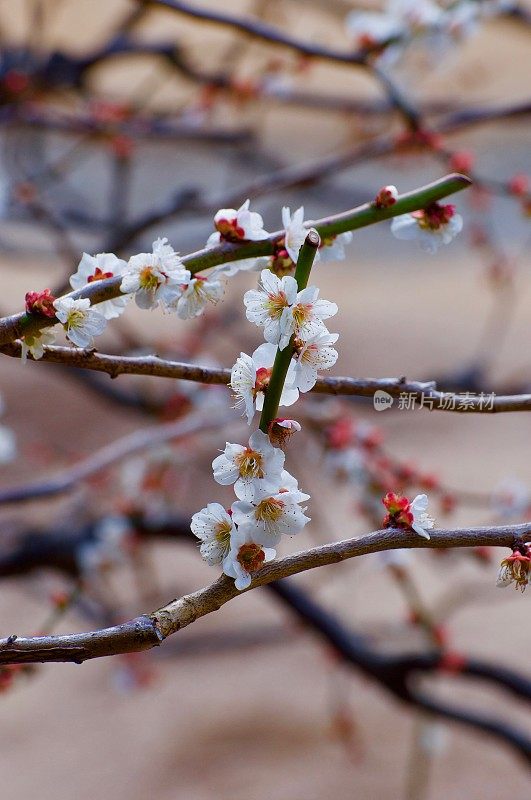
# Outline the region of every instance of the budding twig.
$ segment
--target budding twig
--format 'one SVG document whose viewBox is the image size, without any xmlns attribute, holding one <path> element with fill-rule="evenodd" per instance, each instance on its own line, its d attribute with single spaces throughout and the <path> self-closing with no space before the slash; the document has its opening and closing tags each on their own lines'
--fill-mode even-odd
<svg viewBox="0 0 531 800">
<path fill-rule="evenodd" d="M 463 175 L 452 174 L 413 191 L 400 195 L 390 208 L 378 209 L 370 202 L 344 213 L 317 221 L 312 225 L 322 237 L 326 237 L 368 226 L 383 220 L 423 208 L 429 204 L 462 190 L 471 185 L 470 179 Z M 183 257 L 183 263 L 192 274 L 226 263 L 256 257 L 273 255 L 275 243 L 284 235 L 285 231 L 277 231 L 264 240 L 235 244 L 226 242 L 210 249 L 206 248 Z M 28 334 L 32 334 L 57 323 L 56 319 L 46 319 L 26 313 L 21 313 L 0 319 L 0 346 Z M 119 276 L 93 282 L 67 295 L 73 299 L 86 298 L 90 299 L 92 305 L 121 296 L 120 286 L 122 278 Z"/>
</svg>

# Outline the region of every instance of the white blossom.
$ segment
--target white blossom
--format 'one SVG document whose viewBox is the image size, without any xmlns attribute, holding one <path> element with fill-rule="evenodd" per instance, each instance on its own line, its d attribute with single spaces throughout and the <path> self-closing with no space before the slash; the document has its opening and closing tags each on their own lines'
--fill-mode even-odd
<svg viewBox="0 0 531 800">
<path fill-rule="evenodd" d="M 123 275 L 127 266 L 126 262 L 118 258 L 113 253 L 101 253 L 94 256 L 84 253 L 76 271 L 70 278 L 70 284 L 73 289 L 79 289 L 88 284 L 100 280 Z M 108 320 L 119 317 L 123 312 L 128 301 L 127 297 L 122 296 L 98 303 L 98 311 Z"/>
<path fill-rule="evenodd" d="M 345 247 L 352 242 L 353 236 L 352 231 L 348 231 L 329 238 L 324 237 L 322 241 L 322 246 L 319 251 L 321 258 L 323 262 L 328 262 L 336 260 L 345 260 Z"/>
<path fill-rule="evenodd" d="M 259 241 L 269 238 L 269 233 L 263 229 L 263 220 L 260 213 L 249 211 L 250 201 L 248 198 L 239 209 L 220 209 L 216 214 L 214 218 L 214 223 L 219 239 L 232 242 L 251 241 Z M 214 239 L 210 238 L 209 242 L 213 243 Z"/>
<path fill-rule="evenodd" d="M 268 436 L 260 430 L 256 430 L 250 437 L 248 448 L 238 444 L 227 443 L 224 452 L 213 460 L 212 466 L 215 481 L 222 485 L 234 484 L 234 490 L 238 499 L 252 501 L 258 491 L 278 491 L 281 485 L 281 478 L 285 457 L 284 453 L 279 449 L 272 446 Z"/>
<path fill-rule="evenodd" d="M 277 553 L 273 548 L 264 547 L 253 539 L 252 533 L 237 529 L 231 534 L 230 549 L 228 554 L 223 561 L 223 572 L 228 576 L 234 578 L 236 588 L 241 591 L 249 587 L 254 573 L 260 569 L 263 564 L 274 559 Z"/>
<path fill-rule="evenodd" d="M 291 216 L 290 207 L 283 207 L 282 212 L 282 220 L 285 231 L 285 248 L 293 262 L 296 264 L 298 259 L 299 251 L 303 244 L 309 231 L 304 225 L 304 207 L 300 207 Z M 316 253 L 316 259 L 317 261 L 320 253 Z"/>
<path fill-rule="evenodd" d="M 314 286 L 309 286 L 298 293 L 295 302 L 286 312 L 281 321 L 282 336 L 279 346 L 282 350 L 286 345 L 294 333 L 298 338 L 305 340 L 319 332 L 327 331 L 322 321 L 337 314 L 338 308 L 336 304 L 327 300 L 318 299 L 319 289 Z"/>
<path fill-rule="evenodd" d="M 427 512 L 428 502 L 428 498 L 426 494 L 422 494 L 416 496 L 410 504 L 410 508 L 409 510 L 413 516 L 413 521 L 411 524 L 411 528 L 418 534 L 427 539 L 431 539 L 428 531 L 434 528 L 434 520 Z"/>
<path fill-rule="evenodd" d="M 431 0 L 388 0 L 384 12 L 358 11 L 351 11 L 346 18 L 347 31 L 360 47 L 374 46 L 394 39 L 427 31 L 436 31 L 443 22 L 443 10 Z M 402 50 L 400 44 L 396 47 L 387 47 L 385 52 L 393 50 L 393 57 L 399 55 Z"/>
<path fill-rule="evenodd" d="M 256 409 L 262 411 L 265 393 L 269 382 L 271 372 L 277 349 L 275 345 L 268 343 L 264 343 L 255 350 L 252 357 L 242 352 L 232 368 L 230 386 L 233 390 L 236 401 L 236 407 L 243 407 L 250 426 Z M 298 399 L 299 393 L 298 389 L 292 387 L 294 376 L 295 364 L 292 359 L 282 392 L 279 405 L 284 406 L 292 405 Z"/>
<path fill-rule="evenodd" d="M 304 514 L 305 508 L 301 508 L 300 503 L 309 499 L 309 495 L 299 491 L 294 478 L 287 473 L 284 482 L 289 484 L 291 488 L 283 488 L 275 494 L 257 493 L 253 502 L 245 501 L 237 501 L 232 504 L 233 520 L 239 530 L 251 536 L 255 542 L 268 546 L 276 545 L 280 541 L 282 534 L 291 536 L 299 533 L 311 519 Z"/>
<path fill-rule="evenodd" d="M 453 206 L 439 206 L 439 204 L 432 204 L 437 207 L 431 210 L 427 209 L 395 217 L 391 224 L 391 231 L 396 238 L 403 240 L 416 240 L 424 250 L 433 254 L 443 244 L 449 244 L 458 234 L 462 230 L 463 224 L 462 217 L 453 211 Z"/>
<path fill-rule="evenodd" d="M 348 33 L 358 46 L 375 45 L 393 38 L 398 37 L 404 32 L 404 27 L 401 21 L 387 13 L 374 12 L 366 11 L 368 12 L 354 10 L 347 15 L 345 22 Z"/>
<path fill-rule="evenodd" d="M 282 323 L 286 316 L 287 309 L 295 303 L 297 295 L 297 282 L 293 277 L 287 276 L 280 278 L 268 269 L 261 271 L 259 289 L 247 291 L 244 296 L 244 303 L 246 307 L 246 316 L 249 321 L 264 327 L 264 336 L 267 342 L 278 345 L 282 338 Z M 287 341 L 283 341 L 283 345 L 287 346 Z"/>
<path fill-rule="evenodd" d="M 220 503 L 209 503 L 206 507 L 193 515 L 191 523 L 191 532 L 201 541 L 200 550 L 201 556 L 209 565 L 220 564 L 229 553 L 231 542 L 231 537 L 235 531 L 231 517 Z"/>
<path fill-rule="evenodd" d="M 337 341 L 339 334 L 331 334 L 325 331 L 319 331 L 304 341 L 296 340 L 295 345 L 295 374 L 293 386 L 298 388 L 300 392 L 306 392 L 313 388 L 316 382 L 318 371 L 322 369 L 330 369 L 336 362 L 339 354 L 331 345 Z"/>
<path fill-rule="evenodd" d="M 169 310 L 176 310 L 178 317 L 182 319 L 190 319 L 198 316 L 202 314 L 205 307 L 209 302 L 215 304 L 219 301 L 223 293 L 223 286 L 219 280 L 203 277 L 197 275 L 191 279 L 179 298 L 168 306 Z"/>
<path fill-rule="evenodd" d="M 62 322 L 68 338 L 74 344 L 85 349 L 92 346 L 94 337 L 102 333 L 107 323 L 105 317 L 96 310 L 90 307 L 90 299 L 76 299 L 66 296 L 54 300 L 57 318 Z"/>
<path fill-rule="evenodd" d="M 28 352 L 32 355 L 33 359 L 38 360 L 44 355 L 44 347 L 55 343 L 55 334 L 53 329 L 45 328 L 30 334 L 26 334 L 21 340 L 21 362 L 26 364 Z"/>
<path fill-rule="evenodd" d="M 191 276 L 189 270 L 185 269 L 180 257 L 167 242 L 166 238 L 156 240 L 153 244 L 152 253 L 142 253 L 131 257 L 129 261 L 121 283 L 121 291 L 126 294 L 135 293 L 136 304 L 143 309 L 154 308 L 159 305 L 168 306 L 179 298 L 183 289 L 190 281 Z"/>
</svg>

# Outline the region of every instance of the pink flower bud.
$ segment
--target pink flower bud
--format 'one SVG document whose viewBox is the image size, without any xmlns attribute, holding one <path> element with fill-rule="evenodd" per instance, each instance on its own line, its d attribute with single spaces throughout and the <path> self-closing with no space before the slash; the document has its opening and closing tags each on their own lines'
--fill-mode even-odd
<svg viewBox="0 0 531 800">
<path fill-rule="evenodd" d="M 395 204 L 398 197 L 398 193 L 397 188 L 393 185 L 388 185 L 381 188 L 377 194 L 373 203 L 374 206 L 379 209 L 388 208 Z"/>
<path fill-rule="evenodd" d="M 26 293 L 25 298 L 26 311 L 31 314 L 44 316 L 50 318 L 54 318 L 56 312 L 53 304 L 56 298 L 51 293 L 50 289 L 47 288 L 40 292 L 30 292 Z"/>
</svg>

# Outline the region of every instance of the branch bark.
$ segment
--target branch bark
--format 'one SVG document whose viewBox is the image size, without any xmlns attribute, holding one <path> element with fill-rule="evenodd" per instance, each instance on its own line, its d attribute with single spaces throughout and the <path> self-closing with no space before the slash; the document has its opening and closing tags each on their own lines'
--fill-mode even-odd
<svg viewBox="0 0 531 800">
<path fill-rule="evenodd" d="M 318 378 L 312 392 L 320 394 L 372 397 L 376 391 L 384 391 L 396 399 L 402 394 L 410 395 L 420 407 L 433 411 L 443 411 L 457 413 L 481 413 L 488 414 L 531 410 L 531 394 L 503 395 L 498 396 L 437 391 L 435 381 L 409 381 L 406 377 L 390 378 L 359 378 L 338 376 Z M 155 355 L 134 357 L 117 356 L 71 347 L 49 346 L 44 348 L 44 354 L 40 361 L 105 373 L 114 378 L 124 374 L 144 375 L 191 381 L 209 385 L 227 385 L 230 380 L 231 369 L 225 368 L 214 368 L 163 359 Z M 21 354 L 20 342 L 12 342 L 0 347 L 0 353 L 12 357 L 19 358 Z"/>
<path fill-rule="evenodd" d="M 144 615 L 121 625 L 89 633 L 27 638 L 13 636 L 0 640 L 0 664 L 51 662 L 55 661 L 80 663 L 89 659 L 146 649 L 160 644 L 162 640 L 206 615 L 215 611 L 234 598 L 253 589 L 308 570 L 333 564 L 352 558 L 386 550 L 406 548 L 436 548 L 490 546 L 512 547 L 516 541 L 531 537 L 531 522 L 516 526 L 484 527 L 450 530 L 433 530 L 429 541 L 409 531 L 393 529 L 380 530 L 355 539 L 350 539 L 306 550 L 270 563 L 256 574 L 249 588 L 241 593 L 235 588 L 233 580 L 223 575 L 209 586 L 176 599 L 148 615 Z"/>
</svg>

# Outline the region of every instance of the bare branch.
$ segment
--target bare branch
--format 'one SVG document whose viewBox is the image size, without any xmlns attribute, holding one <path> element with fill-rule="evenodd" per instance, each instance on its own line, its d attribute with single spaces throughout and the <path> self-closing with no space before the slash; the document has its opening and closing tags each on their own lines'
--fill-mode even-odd
<svg viewBox="0 0 531 800">
<path fill-rule="evenodd" d="M 396 398 L 403 394 L 409 395 L 424 408 L 433 411 L 443 411 L 457 413 L 483 413 L 488 414 L 531 410 L 531 394 L 486 396 L 438 391 L 434 381 L 409 381 L 405 377 L 393 378 L 360 378 L 340 377 L 319 377 L 311 392 L 321 394 L 372 397 L 377 390 L 384 391 Z M 134 357 L 110 355 L 71 347 L 49 346 L 44 348 L 44 354 L 40 361 L 106 373 L 113 378 L 126 374 L 162 377 L 196 382 L 207 384 L 227 385 L 230 381 L 231 370 L 227 368 L 214 368 L 163 359 L 155 355 Z M 22 354 L 19 341 L 0 346 L 0 353 L 17 358 Z"/>
<path fill-rule="evenodd" d="M 430 541 L 411 532 L 394 529 L 379 530 L 356 539 L 351 539 L 314 548 L 271 562 L 256 574 L 249 589 L 241 593 L 235 588 L 233 580 L 223 575 L 207 587 L 174 600 L 152 613 L 115 627 L 88 633 L 49 637 L 20 638 L 11 636 L 0 641 L 0 664 L 27 663 L 58 661 L 79 662 L 94 658 L 145 649 L 158 645 L 164 638 L 189 625 L 247 591 L 314 568 L 325 566 L 370 553 L 403 548 L 434 548 L 496 546 L 512 547 L 519 538 L 523 539 L 531 535 L 531 522 L 516 526 L 486 527 L 465 529 L 432 531 Z"/>
</svg>

